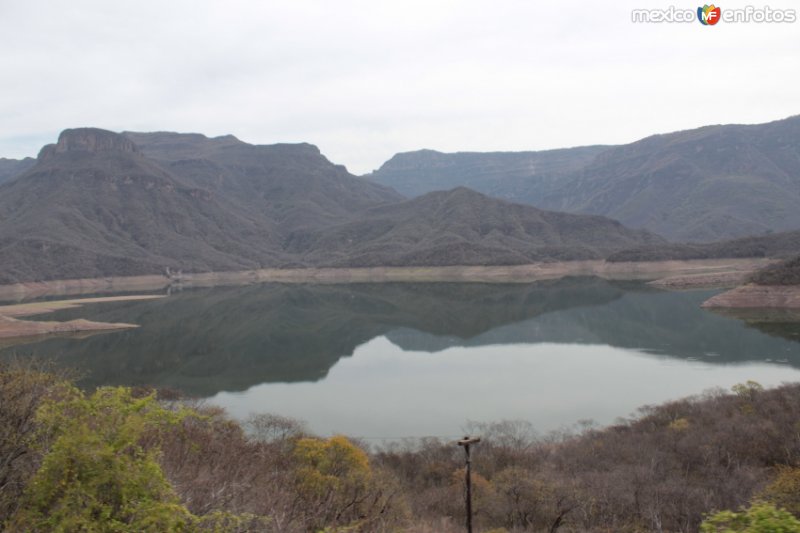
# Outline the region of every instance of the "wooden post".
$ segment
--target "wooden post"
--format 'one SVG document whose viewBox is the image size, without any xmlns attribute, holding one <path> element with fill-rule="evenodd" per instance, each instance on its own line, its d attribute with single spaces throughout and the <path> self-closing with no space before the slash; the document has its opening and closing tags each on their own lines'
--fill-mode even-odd
<svg viewBox="0 0 800 533">
<path fill-rule="evenodd" d="M 466 485 L 466 493 L 465 497 L 466 503 L 466 523 L 467 533 L 473 533 L 472 524 L 472 507 L 471 484 L 471 468 L 470 445 L 480 443 L 480 437 L 474 437 L 466 436 L 457 442 L 458 446 L 463 446 L 465 451 L 466 459 L 465 479 Z"/>
</svg>

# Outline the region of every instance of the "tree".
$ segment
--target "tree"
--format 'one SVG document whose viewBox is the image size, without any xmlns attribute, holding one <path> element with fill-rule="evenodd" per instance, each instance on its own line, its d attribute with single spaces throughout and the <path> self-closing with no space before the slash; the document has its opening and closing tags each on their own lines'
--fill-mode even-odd
<svg viewBox="0 0 800 533">
<path fill-rule="evenodd" d="M 777 478 L 762 492 L 761 496 L 764 500 L 790 512 L 796 516 L 800 516 L 800 468 L 784 466 L 779 468 Z"/>
<path fill-rule="evenodd" d="M 297 440 L 294 450 L 296 489 L 302 507 L 306 512 L 305 523 L 318 528 L 348 526 L 348 531 L 373 531 L 382 529 L 377 524 L 393 522 L 403 513 L 403 503 L 396 498 L 400 488 L 382 471 L 373 472 L 366 453 L 343 436 L 335 436 L 328 439 L 304 438 Z"/>
<path fill-rule="evenodd" d="M 15 513 L 24 490 L 37 469 L 40 455 L 37 451 L 40 443 L 36 441 L 36 413 L 43 398 L 47 397 L 51 390 L 64 383 L 64 376 L 54 374 L 48 366 L 37 361 L 13 361 L 9 363 L 0 363 L 0 528 Z"/>
<path fill-rule="evenodd" d="M 39 409 L 37 419 L 43 431 L 51 435 L 52 443 L 24 495 L 21 507 L 11 521 L 11 530 L 65 532 L 70 531 L 94 531 L 135 532 L 182 531 L 194 519 L 185 507 L 180 504 L 157 461 L 157 448 L 146 449 L 140 444 L 145 432 L 162 430 L 176 423 L 186 413 L 170 411 L 159 405 L 153 395 L 135 399 L 128 388 L 103 387 L 88 397 L 72 386 L 64 386 L 59 398 L 46 400 Z"/>
</svg>

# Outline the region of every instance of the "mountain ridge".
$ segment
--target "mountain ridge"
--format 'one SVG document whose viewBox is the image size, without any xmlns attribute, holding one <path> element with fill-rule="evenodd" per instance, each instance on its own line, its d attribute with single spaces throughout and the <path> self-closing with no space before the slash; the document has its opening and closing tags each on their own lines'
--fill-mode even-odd
<svg viewBox="0 0 800 533">
<path fill-rule="evenodd" d="M 0 158 L 0 184 L 11 180 L 24 172 L 35 164 L 36 159 L 28 157 L 20 160 L 5 158 Z"/>
<path fill-rule="evenodd" d="M 275 230 L 266 225 L 222 208 L 212 194 L 205 190 L 188 186 L 142 154 L 124 139 L 110 137 L 106 131 L 85 128 L 63 132 L 57 144 L 45 147 L 35 165 L 13 181 L 0 186 L 0 274 L 3 280 L 17 280 L 53 278 L 96 277 L 116 273 L 123 275 L 163 273 L 166 268 L 220 269 L 253 268 L 281 261 L 270 244 L 278 242 Z M 257 231 L 260 239 L 250 239 Z"/>
<path fill-rule="evenodd" d="M 800 115 L 755 125 L 716 125 L 650 136 L 625 145 L 602 147 L 593 156 L 569 160 L 573 166 L 563 165 L 550 172 L 521 173 L 514 165 L 495 166 L 489 175 L 471 171 L 482 156 L 487 165 L 496 160 L 496 153 L 446 154 L 451 163 L 443 169 L 429 163 L 430 154 L 418 158 L 403 171 L 380 169 L 366 176 L 380 183 L 397 184 L 406 180 L 416 192 L 434 190 L 443 179 L 451 183 L 464 182 L 482 192 L 542 208 L 568 212 L 598 214 L 619 220 L 630 227 L 647 229 L 673 240 L 707 242 L 759 234 L 800 229 L 800 210 L 795 209 L 800 201 Z M 577 158 L 575 148 L 566 151 Z M 418 187 L 427 180 L 426 189 Z"/>
<path fill-rule="evenodd" d="M 166 269 L 199 272 L 318 266 L 509 264 L 565 258 L 599 258 L 618 249 L 664 242 L 659 236 L 630 229 L 603 217 L 546 213 L 533 207 L 507 203 L 464 188 L 409 201 L 393 190 L 349 174 L 343 166 L 331 163 L 312 144 L 251 146 L 231 136 L 213 138 L 164 132 L 152 134 L 119 134 L 91 127 L 64 130 L 55 144 L 44 147 L 34 165 L 12 181 L 0 186 L 0 284 L 24 281 L 165 273 Z"/>
<path fill-rule="evenodd" d="M 406 201 L 374 208 L 366 212 L 364 219 L 318 232 L 314 241 L 305 244 L 311 260 L 323 266 L 421 266 L 522 264 L 545 260 L 603 259 L 612 250 L 624 249 L 634 242 L 646 242 L 651 245 L 666 243 L 662 238 L 640 230 L 631 230 L 616 221 L 602 217 L 552 212 L 489 197 L 465 187 L 434 192 Z M 330 260 L 344 249 L 348 252 L 343 260 Z M 370 238 L 358 238 L 364 234 Z"/>
<path fill-rule="evenodd" d="M 415 196 L 436 190 L 446 190 L 459 186 L 467 186 L 489 195 L 514 201 L 513 189 L 534 174 L 542 178 L 558 176 L 570 170 L 581 168 L 597 155 L 610 146 L 594 145 L 538 151 L 460 152 L 449 153 L 426 149 L 396 154 L 377 169 L 364 177 L 392 187 L 408 196 Z"/>
</svg>

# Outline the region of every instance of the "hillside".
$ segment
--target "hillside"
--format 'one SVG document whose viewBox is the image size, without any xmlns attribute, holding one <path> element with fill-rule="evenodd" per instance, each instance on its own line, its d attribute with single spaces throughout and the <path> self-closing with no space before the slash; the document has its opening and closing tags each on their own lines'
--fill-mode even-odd
<svg viewBox="0 0 800 533">
<path fill-rule="evenodd" d="M 348 219 L 367 208 L 383 203 L 403 200 L 402 196 L 390 188 L 370 182 L 349 174 L 343 166 L 333 164 L 322 155 L 317 147 L 306 143 L 296 144 L 252 145 L 241 141 L 231 135 L 213 138 L 197 134 L 182 134 L 166 132 L 146 133 L 124 132 L 124 136 L 137 144 L 144 153 L 191 186 L 205 189 L 224 199 L 237 209 L 258 216 L 266 216 L 285 232 L 334 224 Z"/>
<path fill-rule="evenodd" d="M 609 253 L 628 248 L 661 244 L 663 240 L 649 233 L 631 230 L 608 218 L 551 213 L 494 199 L 463 188 L 406 201 L 395 191 L 349 174 L 344 167 L 331 163 L 309 144 L 253 146 L 229 136 L 215 138 L 169 133 L 128 133 L 124 135 L 91 128 L 64 130 L 56 144 L 43 147 L 33 167 L 0 188 L 0 284 L 20 281 L 166 273 L 240 270 L 270 267 L 399 265 L 490 265 L 517 264 L 538 260 L 601 258 Z"/>
<path fill-rule="evenodd" d="M 551 175 L 533 168 L 526 173 L 512 157 L 506 157 L 501 164 L 495 154 L 446 154 L 442 157 L 416 157 L 413 164 L 398 165 L 409 156 L 396 156 L 369 177 L 381 183 L 390 183 L 398 189 L 425 192 L 441 187 L 440 175 L 458 167 L 449 177 L 477 189 L 542 208 L 570 212 L 599 214 L 619 220 L 628 226 L 647 229 L 673 240 L 703 242 L 800 229 L 800 147 L 800 115 L 786 119 L 760 125 L 723 125 L 652 136 L 630 144 L 604 149 L 600 147 L 566 150 L 565 154 L 581 154 L 577 150 L 600 150 L 593 158 L 586 151 Z M 482 166 L 492 167 L 491 173 L 480 174 L 462 169 Z M 442 160 L 458 162 L 443 167 Z"/>
<path fill-rule="evenodd" d="M 36 165 L 15 180 L 0 187 L 0 282 L 5 283 L 22 280 L 164 273 L 166 268 L 196 270 L 252 268 L 267 264 L 281 264 L 280 238 L 274 226 L 263 218 L 253 218 L 230 209 L 207 191 L 189 186 L 143 155 L 132 142 L 114 133 L 89 128 L 63 131 L 57 144 L 44 147 L 39 155 Z"/>
<path fill-rule="evenodd" d="M 601 214 L 615 218 L 631 226 L 648 228 L 675 240 L 708 241 L 800 228 L 800 161 L 800 116 L 767 124 L 748 126 L 739 125 L 713 126 L 647 138 L 632 144 L 614 148 L 600 155 L 558 192 L 541 199 L 541 203 L 552 208 Z"/>
<path fill-rule="evenodd" d="M 663 245 L 638 247 L 614 253 L 608 256 L 607 260 L 612 262 L 635 261 L 655 261 L 757 257 L 787 257 L 800 252 L 800 231 L 785 232 L 727 240 L 710 243 L 672 243 Z"/>
<path fill-rule="evenodd" d="M 14 178 L 21 174 L 36 163 L 34 158 L 27 158 L 20 160 L 4 158 L 0 158 L 0 184 L 1 184 Z"/>
<path fill-rule="evenodd" d="M 778 285 L 787 285 L 800 286 L 800 255 L 775 265 L 767 267 L 755 273 L 752 278 L 752 282 L 761 285 L 767 285 L 771 286 Z"/>
<path fill-rule="evenodd" d="M 312 263 L 328 266 L 477 265 L 520 264 L 546 260 L 570 260 L 602 258 L 614 251 L 628 247 L 633 243 L 664 244 L 664 239 L 644 231 L 628 229 L 618 222 L 603 217 L 567 214 L 540 210 L 532 207 L 491 198 L 461 186 L 450 191 L 435 192 L 407 201 L 368 210 L 362 219 L 309 234 L 298 235 L 288 243 L 288 251 L 300 254 Z"/>
</svg>

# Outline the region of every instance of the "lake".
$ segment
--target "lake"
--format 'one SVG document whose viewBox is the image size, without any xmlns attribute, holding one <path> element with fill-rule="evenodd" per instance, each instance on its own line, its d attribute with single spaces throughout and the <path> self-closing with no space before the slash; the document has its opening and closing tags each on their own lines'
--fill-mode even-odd
<svg viewBox="0 0 800 533">
<path fill-rule="evenodd" d="M 700 309 L 700 303 L 719 291 L 662 292 L 637 282 L 613 282 L 595 278 L 573 278 L 528 284 L 411 283 L 336 285 L 265 284 L 252 286 L 186 290 L 158 300 L 104 303 L 40 316 L 44 320 L 81 318 L 139 324 L 142 328 L 77 338 L 56 338 L 2 349 L 0 357 L 37 355 L 56 359 L 59 364 L 81 370 L 80 385 L 90 387 L 106 384 L 149 385 L 179 389 L 225 408 L 239 419 L 256 412 L 270 412 L 305 420 L 312 431 L 322 435 L 340 433 L 376 440 L 426 436 L 454 437 L 462 434 L 467 421 L 527 420 L 542 434 L 590 419 L 602 425 L 635 412 L 636 408 L 750 380 L 769 386 L 800 379 L 800 324 L 780 315 L 731 317 Z"/>
</svg>

